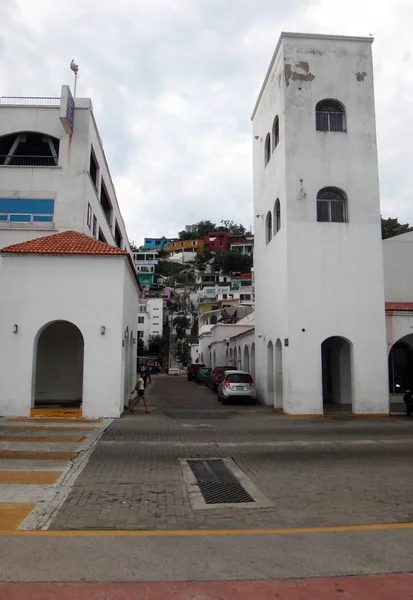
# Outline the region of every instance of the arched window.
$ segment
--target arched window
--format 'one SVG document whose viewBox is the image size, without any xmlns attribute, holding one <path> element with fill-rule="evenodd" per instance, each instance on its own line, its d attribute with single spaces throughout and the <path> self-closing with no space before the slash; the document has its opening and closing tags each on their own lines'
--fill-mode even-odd
<svg viewBox="0 0 413 600">
<path fill-rule="evenodd" d="M 278 115 L 277 115 L 274 120 L 272 133 L 273 139 L 273 150 L 276 148 L 279 142 L 279 119 Z"/>
<path fill-rule="evenodd" d="M 267 244 L 271 241 L 272 237 L 272 214 L 270 210 L 267 214 L 266 221 L 266 242 Z"/>
<path fill-rule="evenodd" d="M 268 132 L 265 142 L 265 165 L 266 167 L 271 157 L 271 137 L 269 133 Z"/>
<path fill-rule="evenodd" d="M 347 208 L 347 199 L 345 193 L 338 189 L 333 187 L 328 187 L 320 190 L 317 195 L 317 221 L 322 222 L 336 222 L 343 223 L 348 221 Z"/>
<path fill-rule="evenodd" d="M 278 198 L 275 203 L 274 210 L 274 235 L 278 232 L 281 226 L 281 214 L 280 201 Z"/>
<path fill-rule="evenodd" d="M 332 100 L 321 100 L 316 106 L 316 131 L 324 131 L 345 132 L 345 111 L 343 106 L 339 102 Z"/>
<path fill-rule="evenodd" d="M 59 139 L 43 133 L 29 131 L 10 134 L 0 137 L 0 165 L 27 166 L 42 166 L 49 167 L 58 165 L 59 151 Z"/>
</svg>

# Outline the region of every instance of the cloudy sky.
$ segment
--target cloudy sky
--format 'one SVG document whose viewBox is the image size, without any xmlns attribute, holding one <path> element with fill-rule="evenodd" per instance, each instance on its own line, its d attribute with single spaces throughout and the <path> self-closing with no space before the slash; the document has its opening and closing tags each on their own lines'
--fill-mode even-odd
<svg viewBox="0 0 413 600">
<path fill-rule="evenodd" d="M 204 219 L 234 219 L 248 227 L 252 225 L 251 112 L 281 30 L 375 36 L 374 51 L 382 213 L 413 223 L 412 181 L 413 165 L 413 0 L 254 0 L 77 0 L 0 0 L 0 95 L 59 95 L 61 83 L 73 83 L 68 64 L 73 57 L 80 65 L 78 95 L 92 98 L 98 123 L 130 239 L 140 244 L 144 236 L 174 235 L 186 225 Z"/>
</svg>

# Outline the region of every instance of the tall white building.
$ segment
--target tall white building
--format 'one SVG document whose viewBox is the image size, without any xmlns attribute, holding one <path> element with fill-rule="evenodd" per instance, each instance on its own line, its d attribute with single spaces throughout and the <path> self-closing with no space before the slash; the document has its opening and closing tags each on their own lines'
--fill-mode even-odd
<svg viewBox="0 0 413 600">
<path fill-rule="evenodd" d="M 0 244 L 3 246 L 67 230 L 74 230 L 130 252 L 129 243 L 103 147 L 93 112 L 92 101 L 88 98 L 76 98 L 73 108 L 73 133 L 66 133 L 60 117 L 63 109 L 65 115 L 69 104 L 62 105 L 70 93 L 65 85 L 62 98 L 0 98 Z"/>
<path fill-rule="evenodd" d="M 264 402 L 291 414 L 322 414 L 329 403 L 351 404 L 354 413 L 388 413 L 388 401 L 383 269 L 380 217 L 371 38 L 282 33 L 253 111 L 255 248 L 254 252 L 256 297 L 254 358 L 259 395 Z"/>
<path fill-rule="evenodd" d="M 0 414 L 21 416 L 38 415 L 46 416 L 49 410 L 66 416 L 103 417 L 119 417 L 128 401 L 136 373 L 138 300 L 142 290 L 132 261 L 128 239 L 95 120 L 90 99 L 73 99 L 68 88 L 64 85 L 61 98 L 1 98 L 0 105 L 0 284 L 4 291 L 0 298 Z"/>
<path fill-rule="evenodd" d="M 138 332 L 137 334 L 138 338 L 142 340 L 147 347 L 150 337 L 163 335 L 163 298 L 148 298 L 146 299 L 140 299 L 139 303 L 138 324 Z"/>
</svg>

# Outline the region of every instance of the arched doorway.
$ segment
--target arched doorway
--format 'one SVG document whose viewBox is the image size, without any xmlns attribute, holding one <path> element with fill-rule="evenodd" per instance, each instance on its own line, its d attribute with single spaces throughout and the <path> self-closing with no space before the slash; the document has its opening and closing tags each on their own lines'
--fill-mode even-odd
<svg viewBox="0 0 413 600">
<path fill-rule="evenodd" d="M 321 346 L 322 374 L 322 387 L 323 409 L 325 413 L 333 412 L 348 413 L 352 413 L 352 360 L 351 343 L 343 337 L 334 336 L 326 339 Z"/>
<path fill-rule="evenodd" d="M 275 347 L 275 406 L 280 409 L 283 409 L 283 382 L 282 359 L 282 345 L 280 339 L 277 339 Z"/>
<path fill-rule="evenodd" d="M 274 406 L 274 350 L 272 342 L 270 341 L 267 347 L 267 398 L 269 406 Z"/>
<path fill-rule="evenodd" d="M 255 377 L 255 344 L 254 342 L 251 346 L 251 374 L 254 379 Z"/>
<path fill-rule="evenodd" d="M 250 371 L 250 367 L 249 350 L 247 345 L 244 346 L 243 366 L 243 370 L 247 372 L 249 372 Z"/>
<path fill-rule="evenodd" d="M 237 349 L 235 346 L 234 351 L 234 364 L 235 368 L 238 368 L 237 355 Z"/>
<path fill-rule="evenodd" d="M 241 348 L 239 345 L 238 350 L 237 356 L 238 360 L 236 364 L 237 368 L 237 369 L 241 370 L 243 369 L 242 362 L 242 357 Z"/>
<path fill-rule="evenodd" d="M 216 352 L 214 349 L 213 356 L 212 368 L 215 368 L 216 366 Z"/>
<path fill-rule="evenodd" d="M 82 333 L 74 324 L 67 321 L 55 321 L 41 329 L 35 342 L 34 354 L 35 358 L 34 403 L 35 408 L 78 408 L 82 405 L 83 395 L 84 345 Z"/>
<path fill-rule="evenodd" d="M 408 390 L 413 390 L 413 333 L 397 341 L 392 347 L 389 354 L 389 394 L 403 394 Z"/>
</svg>

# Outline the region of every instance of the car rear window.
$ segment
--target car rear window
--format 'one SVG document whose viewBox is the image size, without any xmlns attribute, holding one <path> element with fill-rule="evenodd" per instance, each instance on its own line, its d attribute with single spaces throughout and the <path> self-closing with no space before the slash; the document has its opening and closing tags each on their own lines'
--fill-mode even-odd
<svg viewBox="0 0 413 600">
<path fill-rule="evenodd" d="M 249 383 L 252 381 L 252 377 L 248 374 L 231 374 L 227 376 L 227 381 L 230 383 Z"/>
</svg>

